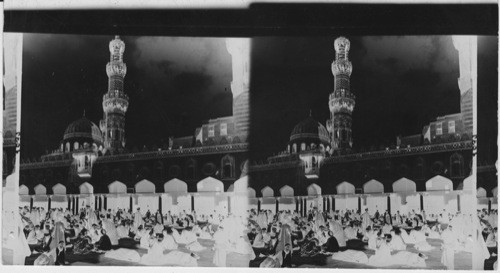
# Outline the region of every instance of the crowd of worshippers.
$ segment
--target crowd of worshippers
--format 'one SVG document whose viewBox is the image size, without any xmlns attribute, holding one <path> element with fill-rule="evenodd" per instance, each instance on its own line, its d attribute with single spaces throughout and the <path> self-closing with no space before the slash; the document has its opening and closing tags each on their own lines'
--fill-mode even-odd
<svg viewBox="0 0 500 273">
<path fill-rule="evenodd" d="M 443 255 L 441 261 L 444 266 L 449 269 L 454 269 L 454 254 L 458 251 L 466 251 L 471 252 L 473 248 L 473 215 L 460 213 L 448 213 L 444 210 L 439 215 L 426 215 L 424 211 L 420 212 L 410 211 L 406 213 L 397 212 L 391 216 L 387 210 L 382 214 L 377 211 L 373 215 L 369 214 L 367 208 L 363 213 L 353 210 L 323 212 L 315 208 L 308 211 L 307 216 L 301 216 L 295 211 L 282 211 L 275 213 L 269 210 L 251 210 L 249 220 L 251 224 L 251 231 L 248 236 L 256 256 L 254 260 L 250 262 L 250 267 L 288 267 L 304 265 L 325 265 L 328 257 L 338 260 L 365 264 L 377 267 L 384 267 L 394 265 L 403 265 L 419 268 L 426 268 L 427 253 L 436 247 L 430 245 L 427 239 L 438 239 L 441 243 L 438 247 Z M 376 253 L 368 258 L 368 250 L 372 250 Z M 411 246 L 418 253 L 408 251 Z"/>
<path fill-rule="evenodd" d="M 172 214 L 169 210 L 164 216 L 158 211 L 154 214 L 147 211 L 143 216 L 139 207 L 135 213 L 119 209 L 97 212 L 88 206 L 83 208 L 76 214 L 72 214 L 69 209 L 64 210 L 60 208 L 47 211 L 43 208 L 36 208 L 30 209 L 26 207 L 20 209 L 26 240 L 33 254 L 41 253 L 34 265 L 63 265 L 68 264 L 65 260 L 65 253 L 67 249 L 77 255 L 84 255 L 91 252 L 104 253 L 111 258 L 146 264 L 152 264 L 156 265 L 167 264 L 195 266 L 199 256 L 195 253 L 206 249 L 198 242 L 198 238 L 202 239 L 215 240 L 214 265 L 219 266 L 225 266 L 225 256 L 227 251 L 251 252 L 250 243 L 245 238 L 246 219 L 229 215 L 206 216 L 202 215 L 197 216 L 195 211 L 189 213 L 183 212 Z M 179 245 L 184 245 L 191 253 L 176 251 L 164 256 L 163 251 L 168 250 L 177 250 Z M 137 247 L 148 250 L 147 254 L 140 257 L 137 251 L 131 250 Z M 228 230 L 226 233 L 223 226 Z"/>
<path fill-rule="evenodd" d="M 478 215 L 479 219 L 481 234 L 487 248 L 488 252 L 484 251 L 483 257 L 482 258 L 486 259 L 485 265 L 485 269 L 490 269 L 497 270 L 498 241 L 497 228 L 498 230 L 498 211 L 494 210 L 488 211 L 487 209 L 483 209 L 478 211 Z"/>
</svg>

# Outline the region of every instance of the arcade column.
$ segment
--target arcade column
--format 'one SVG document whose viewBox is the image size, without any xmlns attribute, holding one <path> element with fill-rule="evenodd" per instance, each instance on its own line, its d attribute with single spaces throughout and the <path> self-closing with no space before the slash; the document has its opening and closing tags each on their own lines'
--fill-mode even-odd
<svg viewBox="0 0 500 273">
<path fill-rule="evenodd" d="M 420 198 L 420 211 L 423 211 L 424 209 L 424 197 L 422 193 L 419 194 Z"/>
<path fill-rule="evenodd" d="M 276 208 L 276 213 L 280 212 L 279 211 L 279 198 L 278 196 L 275 200 Z"/>
<path fill-rule="evenodd" d="M 260 213 L 261 209 L 261 203 L 262 201 L 261 200 L 263 199 L 259 198 L 257 200 L 257 209 Z"/>
</svg>

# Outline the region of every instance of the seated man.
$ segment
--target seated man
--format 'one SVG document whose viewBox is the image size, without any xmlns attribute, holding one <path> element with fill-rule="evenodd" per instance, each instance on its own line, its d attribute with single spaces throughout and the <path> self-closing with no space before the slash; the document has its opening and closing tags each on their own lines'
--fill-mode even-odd
<svg viewBox="0 0 500 273">
<path fill-rule="evenodd" d="M 39 244 L 38 240 L 36 236 L 36 232 L 35 229 L 32 229 L 30 228 L 29 232 L 28 232 L 26 240 L 27 240 L 27 242 L 30 246 L 37 245 Z"/>
<path fill-rule="evenodd" d="M 406 245 L 401 237 L 401 229 L 397 228 L 395 228 L 394 231 L 394 236 L 393 236 L 389 246 L 390 246 L 391 251 L 395 251 L 406 250 Z"/>
<path fill-rule="evenodd" d="M 333 233 L 334 232 L 330 231 L 328 233 L 328 238 L 326 243 L 322 246 L 324 252 L 333 253 L 338 252 L 339 250 L 339 245 L 336 239 L 333 235 Z"/>
<path fill-rule="evenodd" d="M 44 237 L 42 240 L 40 245 L 36 248 L 34 252 L 36 253 L 41 252 L 46 252 L 50 251 L 50 245 L 52 241 L 52 237 L 48 230 L 44 232 Z"/>
<path fill-rule="evenodd" d="M 263 252 L 265 252 L 266 246 L 265 242 L 264 241 L 263 233 L 262 229 L 258 229 L 257 234 L 252 245 L 252 247 L 254 250 L 255 254 L 257 257 Z"/>
<path fill-rule="evenodd" d="M 95 245 L 98 250 L 102 250 L 105 251 L 110 250 L 112 245 L 109 237 L 106 233 L 106 229 L 102 229 L 101 232 L 102 235 L 99 240 Z"/>
</svg>

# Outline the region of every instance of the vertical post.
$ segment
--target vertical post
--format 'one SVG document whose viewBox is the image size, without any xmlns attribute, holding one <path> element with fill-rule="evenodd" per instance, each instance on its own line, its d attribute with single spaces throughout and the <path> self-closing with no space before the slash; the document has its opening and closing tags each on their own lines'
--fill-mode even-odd
<svg viewBox="0 0 500 273">
<path fill-rule="evenodd" d="M 423 211 L 424 209 L 424 201 L 423 194 L 420 194 L 420 210 Z"/>
<path fill-rule="evenodd" d="M 326 204 L 327 206 L 326 202 L 326 198 L 324 197 L 322 197 L 323 203 L 323 212 L 326 212 Z"/>
<path fill-rule="evenodd" d="M 261 200 L 259 197 L 257 200 L 257 209 L 260 213 L 261 209 Z"/>
<path fill-rule="evenodd" d="M 76 214 L 80 213 L 79 212 L 79 198 L 77 195 L 76 200 Z"/>
<path fill-rule="evenodd" d="M 70 210 L 71 208 L 71 197 L 68 196 L 67 199 L 67 209 Z"/>
<path fill-rule="evenodd" d="M 104 195 L 103 199 L 104 197 L 104 210 L 107 211 L 108 210 L 107 203 L 107 195 Z"/>
<path fill-rule="evenodd" d="M 133 197 L 134 196 L 130 195 L 129 208 L 131 213 L 132 212 L 133 214 Z"/>
<path fill-rule="evenodd" d="M 307 200 L 307 198 L 305 198 L 303 199 L 304 205 L 304 217 L 307 217 L 308 215 Z"/>
<path fill-rule="evenodd" d="M 51 196 L 48 196 L 48 212 L 51 208 Z"/>
<path fill-rule="evenodd" d="M 361 197 L 358 196 L 358 212 L 361 212 Z"/>
<path fill-rule="evenodd" d="M 491 211 L 492 203 L 492 198 L 488 198 L 488 213 L 492 212 Z"/>
<path fill-rule="evenodd" d="M 158 206 L 159 210 L 158 208 L 160 214 L 162 214 L 162 198 L 160 194 L 158 200 L 159 204 L 158 202 Z"/>
<path fill-rule="evenodd" d="M 194 211 L 195 210 L 195 206 L 194 195 L 191 195 L 191 211 Z"/>
<path fill-rule="evenodd" d="M 388 194 L 387 199 L 387 209 L 390 216 L 391 214 L 391 218 L 392 218 L 391 205 L 391 196 L 392 195 Z"/>
<path fill-rule="evenodd" d="M 336 210 L 335 196 L 332 196 L 331 200 L 332 204 L 332 211 L 335 212 Z"/>
<path fill-rule="evenodd" d="M 460 200 L 461 202 L 460 195 L 460 194 L 457 194 L 457 211 L 461 212 L 459 211 L 461 211 Z"/>
<path fill-rule="evenodd" d="M 94 210 L 97 211 L 98 209 L 98 197 L 96 194 L 95 199 L 94 206 Z"/>
<path fill-rule="evenodd" d="M 275 206 L 276 204 L 275 210 L 276 208 L 276 213 L 280 212 L 279 211 L 279 198 L 278 196 L 275 200 Z"/>
<path fill-rule="evenodd" d="M 102 196 L 99 195 L 98 198 L 98 210 L 100 214 L 102 210 Z"/>
<path fill-rule="evenodd" d="M 295 200 L 296 212 L 299 213 L 299 209 L 300 205 L 299 203 L 299 199 L 295 198 Z"/>
<path fill-rule="evenodd" d="M 30 196 L 30 213 L 33 208 L 34 199 L 33 196 Z"/>
<path fill-rule="evenodd" d="M 231 198 L 228 194 L 227 198 L 228 204 L 228 213 L 231 213 L 231 208 L 232 210 L 231 205 Z"/>
</svg>

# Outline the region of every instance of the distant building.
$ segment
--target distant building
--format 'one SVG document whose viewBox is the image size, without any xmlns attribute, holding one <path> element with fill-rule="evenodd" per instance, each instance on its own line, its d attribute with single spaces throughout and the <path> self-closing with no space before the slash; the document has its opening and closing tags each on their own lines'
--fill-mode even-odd
<svg viewBox="0 0 500 273">
<path fill-rule="evenodd" d="M 245 55 L 244 48 L 237 54 L 233 54 L 233 71 L 247 71 L 233 76 L 232 86 L 238 94 L 236 102 L 236 115 L 212 119 L 195 130 L 194 135 L 175 138 L 170 137 L 168 142 L 153 149 L 144 147 L 141 151 L 129 151 L 125 149 L 126 139 L 125 122 L 129 99 L 123 88 L 127 67 L 123 60 L 124 42 L 117 36 L 109 43 L 110 59 L 106 67 L 108 78 L 108 92 L 104 94 L 102 103 L 104 115 L 98 126 L 88 119 L 85 115 L 68 125 L 58 148 L 51 153 L 42 156 L 40 161 L 22 160 L 20 180 L 22 198 L 30 198 L 31 204 L 46 206 L 49 197 L 48 204 L 55 206 L 56 194 L 58 201 L 57 206 L 67 206 L 77 210 L 84 204 L 94 204 L 96 209 L 107 208 L 108 196 L 115 207 L 118 201 L 122 208 L 145 207 L 152 210 L 169 208 L 177 203 L 177 195 L 191 193 L 210 192 L 212 202 L 216 192 L 225 192 L 237 188 L 234 184 L 239 178 L 246 175 L 248 116 L 248 89 L 244 79 L 248 74 L 248 68 L 234 68 L 234 66 L 248 65 L 249 52 Z M 207 212 L 214 208 L 214 203 L 207 202 L 205 207 L 200 208 L 201 201 L 195 201 L 194 194 L 186 196 L 193 199 L 183 201 L 182 209 L 195 209 L 195 202 L 200 210 Z M 229 50 L 231 43 L 245 44 L 237 39 L 231 39 L 227 41 Z M 62 205 L 61 199 L 68 204 Z M 140 193 L 146 196 L 134 195 Z"/>
<path fill-rule="evenodd" d="M 284 151 L 275 156 L 269 157 L 264 164 L 251 164 L 249 170 L 251 182 L 253 205 L 266 209 L 284 209 L 297 210 L 303 213 L 312 206 L 321 207 L 325 210 L 334 209 L 360 209 L 371 201 L 370 211 L 379 208 L 381 213 L 386 209 L 399 209 L 404 200 L 382 194 L 410 190 L 416 199 L 412 199 L 412 208 L 424 210 L 424 198 L 426 207 L 433 206 L 433 211 L 440 211 L 438 203 L 429 203 L 432 198 L 414 193 L 437 189 L 437 185 L 441 183 L 443 191 L 461 190 L 467 177 L 471 176 L 472 166 L 472 143 L 468 129 L 463 120 L 464 113 L 448 115 L 438 118 L 425 127 L 422 133 L 409 136 L 397 137 L 397 145 L 368 152 L 359 152 L 352 150 L 352 111 L 354 110 L 355 98 L 349 89 L 352 64 L 347 59 L 350 43 L 346 38 L 341 37 L 335 41 L 336 59 L 331 66 L 335 79 L 335 90 L 329 97 L 329 105 L 331 117 L 324 126 L 310 116 L 296 125 L 291 132 L 289 142 Z M 454 210 L 460 209 L 461 201 L 448 203 Z M 448 198 L 456 198 L 457 191 Z M 368 198 L 372 194 L 380 194 Z"/>
</svg>

